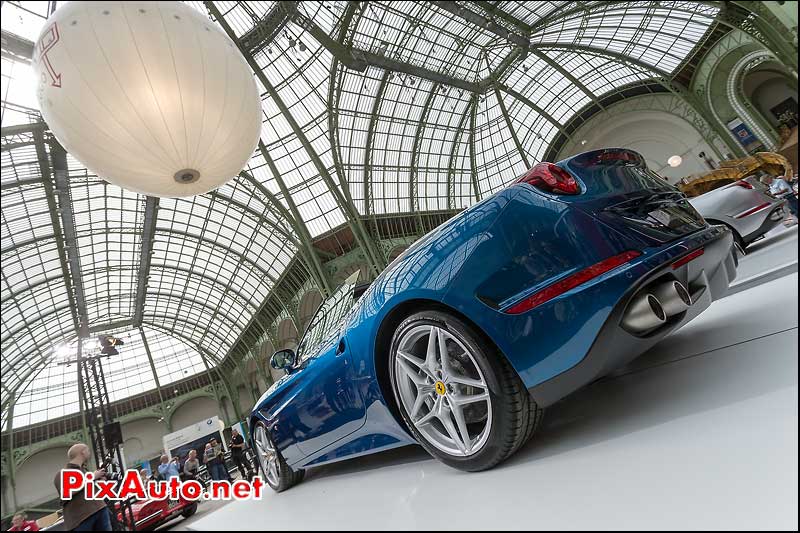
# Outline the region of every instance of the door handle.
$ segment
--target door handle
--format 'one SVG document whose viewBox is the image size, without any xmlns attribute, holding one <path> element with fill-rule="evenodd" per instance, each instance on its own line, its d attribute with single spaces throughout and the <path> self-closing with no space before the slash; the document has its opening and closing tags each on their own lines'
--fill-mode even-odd
<svg viewBox="0 0 800 533">
<path fill-rule="evenodd" d="M 340 340 L 335 353 L 336 353 L 337 356 L 342 354 L 345 350 L 346 346 L 345 341 L 342 337 Z"/>
</svg>

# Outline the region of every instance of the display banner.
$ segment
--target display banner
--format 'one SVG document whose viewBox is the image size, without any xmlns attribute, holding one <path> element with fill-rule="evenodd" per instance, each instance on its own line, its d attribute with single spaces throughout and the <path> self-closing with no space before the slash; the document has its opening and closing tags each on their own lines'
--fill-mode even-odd
<svg viewBox="0 0 800 533">
<path fill-rule="evenodd" d="M 740 119 L 736 119 L 728 123 L 728 127 L 746 151 L 753 152 L 759 149 L 763 148 L 763 144 Z"/>
<path fill-rule="evenodd" d="M 202 453 L 202 448 L 212 437 L 217 439 L 227 451 L 227 446 L 223 438 L 224 425 L 217 416 L 214 416 L 191 425 L 175 432 L 168 434 L 163 437 L 164 448 L 167 454 L 171 457 L 177 454 L 180 457 L 184 457 L 189 449 L 199 449 L 198 453 Z"/>
</svg>

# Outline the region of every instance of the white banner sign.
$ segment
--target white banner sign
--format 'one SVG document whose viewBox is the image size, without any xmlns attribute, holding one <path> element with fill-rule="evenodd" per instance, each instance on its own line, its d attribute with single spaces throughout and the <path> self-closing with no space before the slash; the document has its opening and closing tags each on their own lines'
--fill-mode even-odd
<svg viewBox="0 0 800 533">
<path fill-rule="evenodd" d="M 223 433 L 224 425 L 220 420 L 218 416 L 215 416 L 196 423 L 180 430 L 166 435 L 163 438 L 164 447 L 168 454 L 170 451 L 183 445 L 218 432 Z"/>
</svg>

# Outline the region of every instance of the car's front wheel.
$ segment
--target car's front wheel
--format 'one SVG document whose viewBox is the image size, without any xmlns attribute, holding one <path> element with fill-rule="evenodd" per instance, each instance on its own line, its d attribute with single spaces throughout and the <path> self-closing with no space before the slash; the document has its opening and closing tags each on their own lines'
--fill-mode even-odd
<svg viewBox="0 0 800 533">
<path fill-rule="evenodd" d="M 263 422 L 258 421 L 253 430 L 253 438 L 255 446 L 258 465 L 261 472 L 268 485 L 277 492 L 281 492 L 302 481 L 304 474 L 304 470 L 299 470 L 295 471 L 290 468 L 274 445 Z"/>
<path fill-rule="evenodd" d="M 451 314 L 439 311 L 426 311 L 412 314 L 397 327 L 392 340 L 389 369 L 393 391 L 403 419 L 421 445 L 436 458 L 453 467 L 468 471 L 479 471 L 493 467 L 517 451 L 533 434 L 542 414 L 514 370 L 496 348 L 471 326 Z"/>
</svg>

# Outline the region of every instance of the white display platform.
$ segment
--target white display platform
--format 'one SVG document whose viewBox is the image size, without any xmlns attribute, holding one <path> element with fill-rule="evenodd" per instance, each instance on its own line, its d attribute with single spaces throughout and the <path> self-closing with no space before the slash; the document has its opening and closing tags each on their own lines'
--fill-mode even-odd
<svg viewBox="0 0 800 533">
<path fill-rule="evenodd" d="M 704 314 L 614 376 L 590 386 L 549 409 L 539 432 L 518 454 L 494 470 L 477 474 L 461 473 L 439 464 L 415 446 L 311 470 L 303 483 L 282 494 L 268 493 L 262 501 L 234 502 L 175 528 L 198 530 L 375 529 L 706 529 L 798 529 L 798 277 L 796 272 L 740 291 L 714 303 Z M 742 262 L 742 270 L 753 276 L 764 263 L 768 268 L 797 260 L 797 231 L 776 234 L 775 247 L 763 241 Z"/>
</svg>

